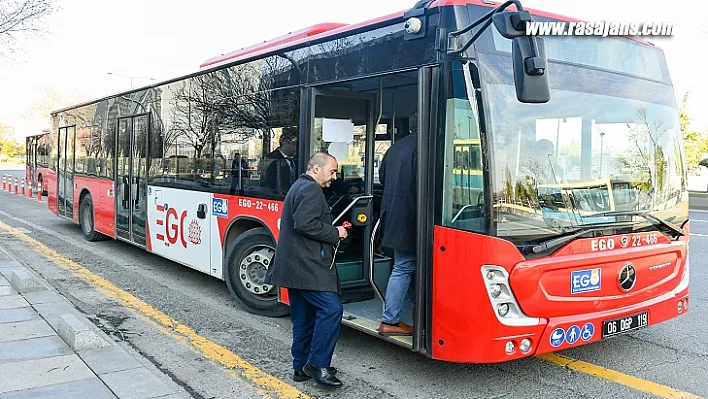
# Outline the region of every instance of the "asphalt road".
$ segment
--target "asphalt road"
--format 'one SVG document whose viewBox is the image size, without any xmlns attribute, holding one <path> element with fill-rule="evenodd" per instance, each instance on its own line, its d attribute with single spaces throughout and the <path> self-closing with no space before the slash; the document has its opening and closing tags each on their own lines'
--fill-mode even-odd
<svg viewBox="0 0 708 399">
<path fill-rule="evenodd" d="M 226 348 L 253 367 L 277 378 L 312 397 L 363 398 L 595 398 L 634 398 L 657 397 L 646 392 L 536 358 L 491 365 L 469 365 L 438 362 L 344 327 L 333 360 L 346 387 L 336 392 L 317 387 L 313 382 L 295 383 L 289 379 L 291 365 L 289 349 L 291 334 L 289 319 L 258 317 L 244 311 L 232 299 L 223 282 L 120 242 L 108 241 L 89 243 L 84 240 L 78 226 L 59 219 L 46 208 L 45 204 L 0 191 L 0 221 L 23 231 L 32 238 L 138 298 L 214 343 Z M 281 392 L 269 392 L 260 386 L 248 367 L 234 367 L 232 371 L 220 363 L 206 359 L 195 347 L 198 343 L 185 342 L 132 310 L 115 302 L 70 272 L 56 267 L 46 256 L 19 239 L 0 231 L 0 243 L 27 265 L 32 267 L 105 330 L 124 340 L 197 398 L 238 398 L 287 397 Z M 691 394 L 708 397 L 708 341 L 705 337 L 708 322 L 708 212 L 692 211 L 691 264 L 691 294 L 690 311 L 679 318 L 623 336 L 561 352 L 567 356 L 644 380 L 640 385 L 650 387 L 651 382 Z"/>
</svg>

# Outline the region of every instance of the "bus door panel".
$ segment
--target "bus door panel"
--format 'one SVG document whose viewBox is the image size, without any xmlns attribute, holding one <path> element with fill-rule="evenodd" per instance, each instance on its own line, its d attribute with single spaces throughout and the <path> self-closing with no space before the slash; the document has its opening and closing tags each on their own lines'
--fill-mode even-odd
<svg viewBox="0 0 708 399">
<path fill-rule="evenodd" d="M 146 238 L 147 198 L 146 172 L 147 168 L 147 155 L 148 115 L 140 115 L 118 119 L 118 132 L 117 136 L 115 196 L 116 222 L 116 236 L 120 238 L 142 246 L 147 246 Z"/>
<path fill-rule="evenodd" d="M 324 151 L 336 157 L 339 168 L 337 179 L 324 191 L 336 226 L 340 226 L 344 221 L 351 223 L 348 233 L 348 237 L 339 244 L 336 256 L 336 263 L 343 288 L 369 287 L 369 245 L 372 228 L 373 212 L 373 202 L 372 198 L 374 118 L 375 97 L 371 94 L 312 89 L 310 116 L 309 120 L 311 132 L 307 158 L 318 151 Z"/>
<path fill-rule="evenodd" d="M 73 194 L 74 190 L 73 183 L 73 171 L 75 126 L 59 128 L 58 143 L 58 155 L 59 161 L 57 178 L 58 177 L 57 195 L 58 205 L 58 215 L 73 219 Z"/>
<path fill-rule="evenodd" d="M 148 186 L 148 205 L 147 209 L 149 238 L 149 245 L 151 251 L 205 273 L 209 273 L 211 257 L 210 233 L 212 220 L 211 213 L 212 194 L 203 192 L 162 187 Z"/>
</svg>

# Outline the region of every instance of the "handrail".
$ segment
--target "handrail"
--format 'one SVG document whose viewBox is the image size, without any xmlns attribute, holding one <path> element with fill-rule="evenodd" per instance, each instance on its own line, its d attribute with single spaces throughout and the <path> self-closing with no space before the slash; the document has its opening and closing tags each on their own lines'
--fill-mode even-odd
<svg viewBox="0 0 708 399">
<path fill-rule="evenodd" d="M 334 224 L 346 213 L 358 202 L 363 199 L 373 199 L 373 195 L 369 194 L 370 195 L 362 195 L 355 198 L 354 198 L 348 206 L 332 221 L 332 224 Z"/>
<path fill-rule="evenodd" d="M 384 295 L 376 284 L 374 278 L 374 254 L 376 233 L 382 219 L 378 219 L 376 223 L 372 232 L 370 247 L 370 252 L 369 269 L 370 267 L 369 279 L 370 283 L 380 300 L 382 304 L 382 313 L 385 309 L 385 302 Z"/>
</svg>

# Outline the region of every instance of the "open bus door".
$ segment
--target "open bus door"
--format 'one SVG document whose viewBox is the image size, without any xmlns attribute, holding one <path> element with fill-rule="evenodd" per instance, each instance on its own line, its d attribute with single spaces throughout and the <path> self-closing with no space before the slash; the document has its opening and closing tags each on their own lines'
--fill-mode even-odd
<svg viewBox="0 0 708 399">
<path fill-rule="evenodd" d="M 324 190 L 334 223 L 339 225 L 346 220 L 352 224 L 348 238 L 339 244 L 336 256 L 336 264 L 343 290 L 344 302 L 357 302 L 375 298 L 369 282 L 370 271 L 367 266 L 370 258 L 369 245 L 374 220 L 373 181 L 373 144 L 375 97 L 369 94 L 315 89 L 310 89 L 309 138 L 303 161 L 303 170 L 305 170 L 307 159 L 316 152 L 323 151 L 335 156 L 339 164 L 338 178 L 330 187 Z"/>
<path fill-rule="evenodd" d="M 434 201 L 418 201 L 418 226 L 400 226 L 418 230 L 418 262 L 414 290 L 416 294 L 415 317 L 409 304 L 405 304 L 401 313 L 401 320 L 414 326 L 413 336 L 380 336 L 377 331 L 383 313 L 386 289 L 393 264 L 393 252 L 383 247 L 383 254 L 376 247 L 380 206 L 382 193 L 376 163 L 385 155 L 386 147 L 398 130 L 407 129 L 407 118 L 413 110 L 418 110 L 419 152 L 419 190 L 431 193 L 433 170 L 427 162 L 434 162 L 435 142 L 435 136 L 427 133 L 436 129 L 437 101 L 430 101 L 437 96 L 438 67 L 424 67 L 416 75 L 413 71 L 383 77 L 353 82 L 350 89 L 362 88 L 362 91 L 308 89 L 303 99 L 303 118 L 301 122 L 309 136 L 300 151 L 307 155 L 301 162 L 304 170 L 307 158 L 317 151 L 325 151 L 337 157 L 339 168 L 338 179 L 325 192 L 335 225 L 340 225 L 344 220 L 352 223 L 348 238 L 340 243 L 336 256 L 336 265 L 342 286 L 344 307 L 343 324 L 424 354 L 429 346 L 426 340 L 430 299 L 429 290 Z M 387 123 L 390 133 L 387 140 L 376 137 L 377 126 Z"/>
</svg>

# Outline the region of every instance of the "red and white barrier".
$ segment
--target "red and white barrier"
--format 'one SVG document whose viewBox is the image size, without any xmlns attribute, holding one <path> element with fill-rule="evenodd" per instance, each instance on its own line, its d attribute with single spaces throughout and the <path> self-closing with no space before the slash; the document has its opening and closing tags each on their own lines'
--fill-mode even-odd
<svg viewBox="0 0 708 399">
<path fill-rule="evenodd" d="M 19 180 L 16 176 L 15 178 L 14 193 L 17 194 L 19 194 Z"/>
<path fill-rule="evenodd" d="M 25 188 L 25 179 L 23 178 L 20 179 L 21 185 L 20 195 L 25 196 L 26 193 Z"/>
<path fill-rule="evenodd" d="M 37 201 L 42 201 L 42 198 L 43 188 L 41 183 L 38 183 L 37 186 Z"/>
<path fill-rule="evenodd" d="M 6 190 L 7 181 L 6 180 L 6 176 L 7 175 L 3 174 L 2 179 L 2 190 Z"/>
</svg>

